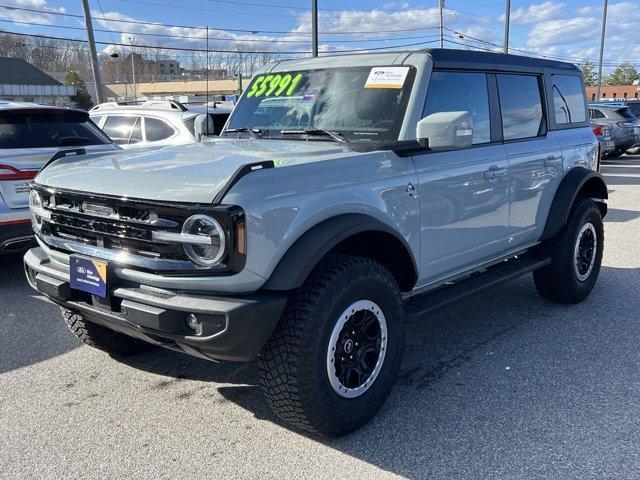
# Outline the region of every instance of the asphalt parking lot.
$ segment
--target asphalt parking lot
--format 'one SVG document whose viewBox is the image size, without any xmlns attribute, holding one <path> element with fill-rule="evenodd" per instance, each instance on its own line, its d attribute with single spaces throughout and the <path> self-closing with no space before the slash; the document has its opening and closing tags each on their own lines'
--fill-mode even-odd
<svg viewBox="0 0 640 480">
<path fill-rule="evenodd" d="M 0 257 L 0 478 L 392 478 L 638 478 L 640 472 L 640 156 L 609 160 L 604 169 L 611 192 L 605 230 L 606 244 L 600 280 L 591 296 L 583 304 L 568 307 L 549 304 L 536 294 L 530 275 L 434 314 L 408 327 L 406 355 L 400 381 L 375 421 L 354 434 L 335 440 L 317 439 L 289 429 L 277 420 L 261 398 L 253 365 L 216 364 L 159 349 L 118 362 L 103 353 L 80 344 L 68 333 L 57 308 L 33 294 L 24 279 L 20 256 Z"/>
</svg>

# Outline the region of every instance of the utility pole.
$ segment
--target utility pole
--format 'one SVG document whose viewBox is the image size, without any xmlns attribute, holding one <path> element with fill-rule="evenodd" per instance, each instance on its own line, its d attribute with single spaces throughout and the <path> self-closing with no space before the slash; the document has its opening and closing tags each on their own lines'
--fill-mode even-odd
<svg viewBox="0 0 640 480">
<path fill-rule="evenodd" d="M 444 15 L 443 11 L 445 7 L 445 0 L 439 0 L 439 18 L 440 22 L 439 26 L 440 34 L 440 48 L 444 48 L 444 26 L 443 15 Z"/>
<path fill-rule="evenodd" d="M 91 66 L 95 88 L 96 100 L 98 104 L 103 103 L 104 100 L 97 56 L 91 17 L 88 0 L 82 0 L 82 3 L 87 34 Z"/>
<path fill-rule="evenodd" d="M 318 9 L 317 0 L 312 0 L 312 47 L 313 57 L 318 57 Z"/>
<path fill-rule="evenodd" d="M 129 39 L 131 46 L 131 52 L 130 57 L 131 55 L 132 75 L 132 80 L 133 100 L 137 102 L 137 92 L 135 74 L 134 49 L 133 51 L 133 37 L 129 37 Z"/>
<path fill-rule="evenodd" d="M 604 6 L 602 28 L 601 35 L 600 50 L 598 71 L 597 88 L 596 97 L 596 101 L 600 101 L 602 79 L 602 75 L 603 61 L 605 38 L 607 13 L 608 5 L 608 0 L 604 0 Z"/>
<path fill-rule="evenodd" d="M 509 39 L 510 17 L 510 8 L 511 2 L 510 0 L 506 0 L 505 15 L 504 39 L 504 45 L 503 49 L 504 53 L 508 53 L 509 47 Z"/>
</svg>

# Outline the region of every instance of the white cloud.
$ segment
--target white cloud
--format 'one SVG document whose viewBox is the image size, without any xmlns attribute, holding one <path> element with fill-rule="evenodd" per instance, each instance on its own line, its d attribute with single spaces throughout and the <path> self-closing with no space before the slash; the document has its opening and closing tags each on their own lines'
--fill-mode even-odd
<svg viewBox="0 0 640 480">
<path fill-rule="evenodd" d="M 14 10 L 10 8 L 0 8 L 0 19 L 18 22 L 25 22 L 44 23 L 49 25 L 56 23 L 57 16 L 53 15 L 48 15 L 40 13 L 20 10 Z M 62 13 L 66 11 L 64 7 L 55 7 L 48 5 L 47 0 L 13 0 L 10 3 L 12 7 L 24 8 L 38 10 Z"/>
</svg>

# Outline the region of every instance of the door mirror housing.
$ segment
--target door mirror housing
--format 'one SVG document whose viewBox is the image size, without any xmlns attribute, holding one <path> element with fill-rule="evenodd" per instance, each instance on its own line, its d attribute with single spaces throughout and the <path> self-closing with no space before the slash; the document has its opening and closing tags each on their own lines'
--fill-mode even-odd
<svg viewBox="0 0 640 480">
<path fill-rule="evenodd" d="M 195 118 L 194 125 L 194 131 L 195 137 L 198 142 L 202 141 L 204 137 L 214 134 L 214 125 L 213 120 L 210 115 L 204 114 L 200 114 Z"/>
<path fill-rule="evenodd" d="M 429 115 L 418 122 L 416 129 L 416 138 L 422 145 L 427 146 L 431 150 L 446 150 L 467 148 L 471 146 L 473 142 L 473 134 L 472 117 L 469 111 L 457 111 L 453 112 L 440 112 Z"/>
</svg>

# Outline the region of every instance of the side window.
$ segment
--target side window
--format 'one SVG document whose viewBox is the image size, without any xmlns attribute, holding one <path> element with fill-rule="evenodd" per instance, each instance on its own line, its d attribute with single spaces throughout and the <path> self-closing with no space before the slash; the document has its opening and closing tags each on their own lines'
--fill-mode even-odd
<svg viewBox="0 0 640 480">
<path fill-rule="evenodd" d="M 595 119 L 606 118 L 604 114 L 600 111 L 596 109 L 589 109 L 590 118 Z"/>
<path fill-rule="evenodd" d="M 472 114 L 473 126 L 473 144 L 487 143 L 491 141 L 487 75 L 482 73 L 446 72 L 436 71 L 432 73 L 423 114 L 423 118 L 434 113 L 456 111 L 468 111 Z"/>
<path fill-rule="evenodd" d="M 539 81 L 538 76 L 510 74 L 499 74 L 497 78 L 502 118 L 504 140 L 524 139 L 543 135 L 546 130 L 545 120 L 543 114 Z"/>
<path fill-rule="evenodd" d="M 94 116 L 90 116 L 91 121 L 93 121 L 96 126 L 98 126 L 104 117 L 103 115 L 98 115 Z"/>
<path fill-rule="evenodd" d="M 142 134 L 142 117 L 137 117 L 129 142 L 131 144 L 138 143 L 143 141 Z"/>
<path fill-rule="evenodd" d="M 138 117 L 132 116 L 110 115 L 109 114 L 102 129 L 116 144 L 128 144 L 132 131 Z"/>
<path fill-rule="evenodd" d="M 584 91 L 579 77 L 566 75 L 552 75 L 552 86 L 555 120 L 558 125 L 584 122 L 586 118 L 584 99 Z"/>
<path fill-rule="evenodd" d="M 163 121 L 155 118 L 147 117 L 145 119 L 145 124 L 146 138 L 148 142 L 160 141 L 170 137 L 174 135 L 174 131 L 172 127 L 171 127 Z"/>
</svg>

